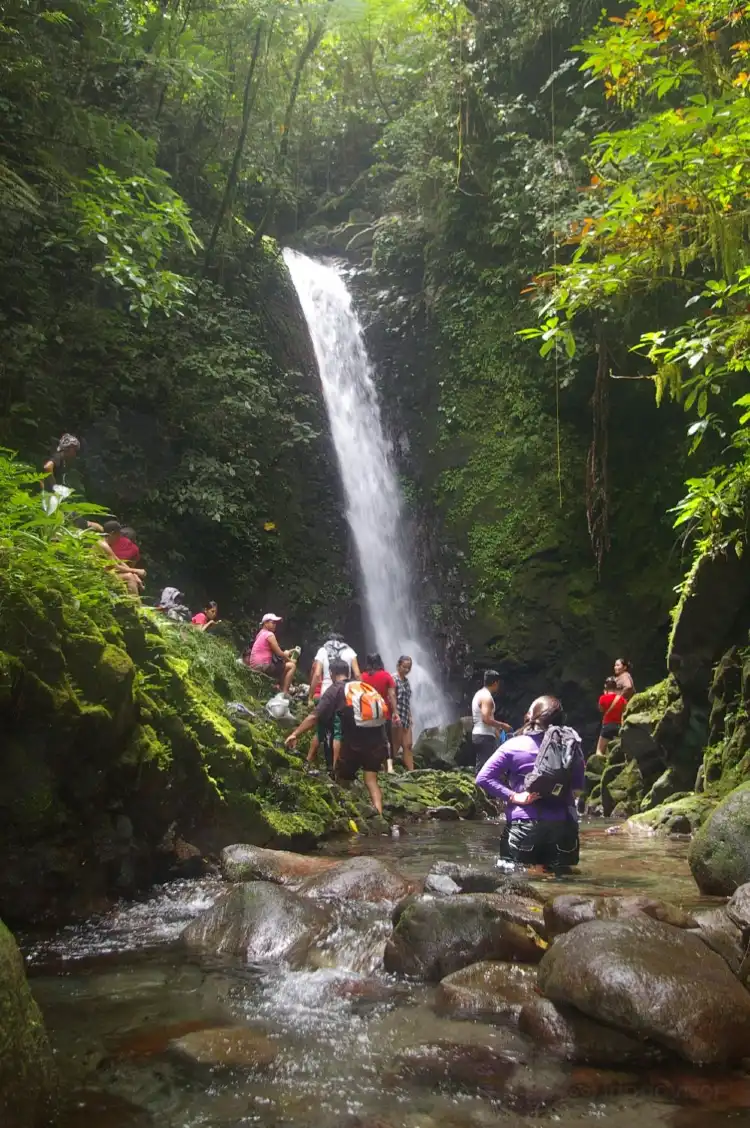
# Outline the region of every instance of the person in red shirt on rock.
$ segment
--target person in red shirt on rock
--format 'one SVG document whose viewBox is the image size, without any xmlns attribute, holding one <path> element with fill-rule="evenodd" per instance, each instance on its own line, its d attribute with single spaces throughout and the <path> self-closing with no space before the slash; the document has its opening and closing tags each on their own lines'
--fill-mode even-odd
<svg viewBox="0 0 750 1128">
<path fill-rule="evenodd" d="M 204 609 L 193 616 L 191 621 L 193 625 L 204 631 L 211 629 L 219 622 L 218 615 L 218 604 L 212 600 L 205 605 Z"/>
<path fill-rule="evenodd" d="M 614 677 L 610 677 L 605 680 L 603 693 L 599 699 L 599 708 L 602 715 L 602 725 L 596 751 L 602 755 L 606 753 L 608 742 L 616 737 L 619 733 L 623 713 L 628 700 L 620 690 Z"/>
<path fill-rule="evenodd" d="M 137 564 L 140 558 L 140 549 L 116 520 L 104 522 L 103 529 L 105 538 L 116 558 L 124 563 Z"/>
<path fill-rule="evenodd" d="M 360 680 L 372 686 L 380 695 L 386 703 L 386 732 L 389 749 L 392 749 L 392 725 L 399 722 L 397 707 L 395 680 L 391 674 L 385 670 L 384 664 L 378 652 L 366 655 L 365 668 Z M 394 771 L 393 760 L 389 754 L 387 762 L 387 770 L 390 774 Z"/>
</svg>

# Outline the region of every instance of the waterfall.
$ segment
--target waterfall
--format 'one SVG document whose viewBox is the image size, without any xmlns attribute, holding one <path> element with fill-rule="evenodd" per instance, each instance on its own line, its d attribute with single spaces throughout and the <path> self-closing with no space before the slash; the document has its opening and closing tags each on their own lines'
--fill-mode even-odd
<svg viewBox="0 0 750 1128">
<path fill-rule="evenodd" d="M 384 432 L 379 401 L 360 326 L 345 280 L 336 268 L 287 249 L 283 254 L 299 297 L 314 348 L 346 499 L 347 518 L 355 541 L 364 588 L 365 605 L 375 643 L 388 670 L 394 671 L 400 654 L 409 654 L 414 661 L 411 676 L 415 737 L 422 728 L 446 723 L 450 718 L 447 701 L 439 685 L 418 624 L 401 514 L 402 500 L 394 468 L 391 445 Z"/>
</svg>

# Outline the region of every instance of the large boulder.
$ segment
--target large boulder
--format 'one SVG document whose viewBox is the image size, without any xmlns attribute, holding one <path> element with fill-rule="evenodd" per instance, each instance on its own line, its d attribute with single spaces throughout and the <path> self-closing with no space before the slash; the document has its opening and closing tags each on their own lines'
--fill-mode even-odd
<svg viewBox="0 0 750 1128">
<path fill-rule="evenodd" d="M 305 879 L 319 874 L 340 864 L 338 859 L 264 848 L 246 844 L 233 844 L 221 850 L 220 862 L 222 874 L 225 880 L 233 882 L 267 881 L 282 885 L 296 885 Z"/>
<path fill-rule="evenodd" d="M 293 891 L 265 882 L 250 882 L 236 885 L 210 909 L 188 925 L 182 934 L 182 940 L 190 949 L 239 956 L 249 962 L 286 960 L 294 964 L 301 964 L 310 946 L 323 934 L 330 919 L 326 911 Z"/>
<path fill-rule="evenodd" d="M 543 930 L 542 906 L 530 899 L 492 894 L 450 896 L 437 900 L 413 899 L 397 910 L 393 934 L 386 946 L 384 961 L 386 970 L 427 980 L 437 981 L 459 969 L 486 959 L 535 963 L 541 958 L 540 936 L 535 929 Z"/>
<path fill-rule="evenodd" d="M 463 893 L 485 893 L 496 892 L 509 894 L 515 896 L 522 896 L 544 903 L 545 895 L 537 890 L 534 886 L 518 877 L 504 873 L 496 867 L 475 865 L 470 863 L 461 863 L 442 860 L 434 863 L 425 880 L 425 888 L 435 877 L 447 877 L 455 883 L 457 890 Z"/>
<path fill-rule="evenodd" d="M 399 873 L 389 864 L 373 857 L 363 856 L 348 859 L 305 880 L 297 888 L 302 895 L 323 899 L 374 902 L 390 901 L 397 902 L 412 893 L 417 887 L 417 883 L 409 880 Z"/>
<path fill-rule="evenodd" d="M 729 914 L 725 906 L 697 914 L 697 926 L 695 932 L 711 949 L 722 957 L 735 975 L 746 985 L 750 972 L 750 960 L 745 932 Z"/>
<path fill-rule="evenodd" d="M 452 770 L 460 766 L 473 766 L 473 761 L 468 750 L 471 744 L 471 718 L 466 717 L 449 725 L 425 729 L 418 738 L 413 749 L 415 764 L 420 768 L 443 770 Z"/>
<path fill-rule="evenodd" d="M 536 996 L 536 980 L 535 969 L 526 965 L 504 963 L 496 961 L 483 961 L 464 968 L 444 978 L 438 987 L 438 1003 L 443 1010 L 517 1018 L 523 1005 Z"/>
<path fill-rule="evenodd" d="M 750 1029 L 750 995 L 738 982 L 723 959 L 693 934 L 640 916 L 626 920 L 587 922 L 558 938 L 540 963 L 538 981 L 541 991 L 555 1003 L 572 1006 L 591 1017 L 643 1039 L 652 1040 L 698 1065 L 738 1060 L 746 1056 Z"/>
<path fill-rule="evenodd" d="M 39 1009 L 31 994 L 25 975 L 22 957 L 13 937 L 0 921 L 0 1123 L 5 1128 L 32 1128 L 41 1121 L 44 1109 L 54 1090 L 55 1080 L 51 1051 Z"/>
<path fill-rule="evenodd" d="M 663 1052 L 655 1045 L 598 1022 L 572 1007 L 559 1006 L 548 999 L 537 996 L 524 1002 L 519 1014 L 519 1029 L 539 1047 L 554 1056 L 573 1063 L 604 1067 L 641 1066 L 652 1064 L 663 1056 Z"/>
<path fill-rule="evenodd" d="M 696 833 L 691 842 L 688 854 L 688 859 L 692 874 L 701 892 L 712 895 L 729 896 L 740 886 L 750 881 L 750 784 L 743 784 L 725 798 Z"/>
<path fill-rule="evenodd" d="M 550 938 L 563 934 L 582 923 L 593 920 L 616 920 L 643 915 L 678 928 L 697 928 L 696 919 L 677 906 L 651 898 L 646 895 L 616 896 L 600 896 L 592 897 L 576 894 L 563 894 L 544 905 L 544 921 Z"/>
</svg>

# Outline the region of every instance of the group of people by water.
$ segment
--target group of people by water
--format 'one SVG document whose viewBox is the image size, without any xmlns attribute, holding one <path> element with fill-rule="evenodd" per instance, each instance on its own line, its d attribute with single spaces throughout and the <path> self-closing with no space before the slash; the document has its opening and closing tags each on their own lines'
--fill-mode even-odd
<svg viewBox="0 0 750 1128">
<path fill-rule="evenodd" d="M 382 794 L 378 782 L 378 774 L 385 767 L 393 772 L 393 761 L 400 757 L 407 771 L 414 770 L 410 672 L 413 660 L 407 655 L 400 655 L 394 674 L 388 673 L 379 652 L 368 653 L 362 669 L 357 653 L 339 633 L 331 633 L 316 652 L 310 673 L 307 700 L 311 713 L 287 736 L 286 747 L 295 748 L 299 736 L 314 729 L 306 760 L 307 769 L 313 771 L 316 758 L 322 747 L 328 768 L 339 782 L 352 781 L 360 769 L 375 810 L 382 815 Z M 267 612 L 262 618 L 259 631 L 242 658 L 249 667 L 274 679 L 283 694 L 289 694 L 299 660 L 299 648 L 283 649 L 276 636 L 282 617 Z"/>
<path fill-rule="evenodd" d="M 579 858 L 578 799 L 584 788 L 585 762 L 580 735 L 566 724 L 562 703 L 555 697 L 547 695 L 536 698 L 526 712 L 521 728 L 514 733 L 510 725 L 495 718 L 496 697 L 500 689 L 500 674 L 489 669 L 484 676 L 484 685 L 474 696 L 472 703 L 472 744 L 475 755 L 476 783 L 485 793 L 505 806 L 506 823 L 501 852 L 511 860 L 525 865 L 540 864 L 556 868 L 567 868 L 578 863 Z M 609 742 L 617 736 L 625 707 L 635 691 L 631 663 L 619 657 L 614 664 L 614 675 L 606 679 L 599 704 L 602 721 L 596 752 L 603 755 Z"/>
</svg>

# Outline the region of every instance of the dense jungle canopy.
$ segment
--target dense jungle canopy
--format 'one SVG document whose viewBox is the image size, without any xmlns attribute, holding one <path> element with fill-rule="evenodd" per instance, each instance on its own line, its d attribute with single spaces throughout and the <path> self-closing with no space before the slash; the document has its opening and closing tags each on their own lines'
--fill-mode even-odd
<svg viewBox="0 0 750 1128">
<path fill-rule="evenodd" d="M 746 533 L 750 399 L 746 391 L 750 271 L 747 260 L 750 47 L 746 8 L 729 0 L 669 0 L 599 8 L 570 0 L 163 0 L 10 0 L 0 23 L 0 94 L 4 123 L 0 153 L 0 442 L 39 467 L 63 429 L 83 437 L 80 489 L 138 530 L 153 584 L 176 582 L 196 601 L 212 596 L 244 628 L 274 601 L 310 636 L 341 619 L 357 586 L 309 343 L 278 253 L 283 244 L 350 258 L 396 446 L 431 625 L 454 678 L 494 661 L 510 679 L 544 673 L 563 689 L 598 682 L 615 649 L 632 652 L 644 679 L 660 673 L 674 591 L 697 549 L 742 550 Z"/>
</svg>

